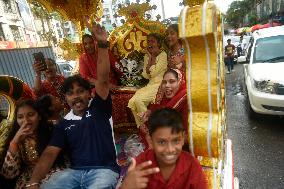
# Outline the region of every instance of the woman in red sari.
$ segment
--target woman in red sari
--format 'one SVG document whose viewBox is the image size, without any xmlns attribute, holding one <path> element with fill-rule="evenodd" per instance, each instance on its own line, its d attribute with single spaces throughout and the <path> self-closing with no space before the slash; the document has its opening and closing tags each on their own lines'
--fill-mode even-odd
<svg viewBox="0 0 284 189">
<path fill-rule="evenodd" d="M 47 94 L 51 94 L 53 96 L 58 97 L 61 101 L 65 103 L 66 109 L 68 106 L 65 101 L 65 97 L 63 93 L 61 93 L 62 82 L 63 83 L 65 79 L 63 75 L 58 74 L 57 71 L 56 63 L 53 59 L 49 58 L 48 57 L 45 61 L 47 66 L 47 69 L 43 71 L 43 64 L 39 62 L 35 62 L 33 65 L 34 70 L 36 75 L 35 77 L 34 92 L 38 98 L 42 96 Z M 41 78 L 42 74 L 43 74 L 45 78 L 42 82 Z"/>
<path fill-rule="evenodd" d="M 168 58 L 167 56 L 168 65 L 168 69 L 176 69 L 180 71 L 183 77 L 182 79 L 183 81 L 181 82 L 185 83 L 185 62 L 184 49 L 182 45 L 182 42 L 178 35 L 179 31 L 178 30 L 178 24 L 173 24 L 169 25 L 166 31 L 166 37 L 165 39 L 166 45 L 168 48 L 168 53 L 167 51 Z M 160 85 L 156 96 L 157 99 L 161 99 L 163 95 L 162 86 L 163 85 Z"/>
<path fill-rule="evenodd" d="M 141 128 L 139 132 L 145 143 L 147 146 L 148 134 L 147 122 L 149 116 L 152 111 L 163 108 L 172 108 L 176 110 L 182 114 L 183 120 L 183 124 L 187 135 L 188 131 L 188 127 L 187 129 L 188 121 L 188 113 L 187 94 L 186 85 L 183 79 L 182 80 L 183 77 L 181 73 L 178 69 L 168 69 L 165 73 L 163 77 L 163 80 L 161 86 L 162 95 L 156 98 L 155 104 L 152 104 L 148 106 L 148 110 L 140 115 L 142 120 L 142 122 L 146 123 Z"/>
<path fill-rule="evenodd" d="M 92 35 L 86 34 L 82 36 L 82 40 L 83 46 L 85 52 L 80 56 L 79 63 L 79 71 L 81 76 L 85 79 L 89 81 L 91 85 L 94 84 L 94 80 L 98 79 L 97 78 L 97 43 L 94 39 Z M 111 66 L 109 80 L 110 78 L 110 83 L 115 86 L 118 84 L 119 78 L 120 78 L 122 74 L 120 70 L 119 71 L 119 66 L 116 59 L 113 54 L 109 51 L 109 57 Z"/>
</svg>

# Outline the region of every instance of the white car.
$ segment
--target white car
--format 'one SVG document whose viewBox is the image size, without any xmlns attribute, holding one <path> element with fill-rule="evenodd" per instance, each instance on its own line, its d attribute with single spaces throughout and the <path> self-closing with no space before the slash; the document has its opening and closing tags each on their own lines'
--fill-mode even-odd
<svg viewBox="0 0 284 189">
<path fill-rule="evenodd" d="M 256 31 L 253 33 L 252 40 L 250 40 L 250 45 L 248 51 L 248 57 L 249 63 L 244 65 L 244 69 L 245 83 L 247 90 L 249 100 L 250 108 L 252 115 L 255 113 L 277 115 L 284 115 L 284 46 L 283 48 L 284 40 L 284 26 L 279 26 L 275 27 L 267 28 Z"/>
<path fill-rule="evenodd" d="M 76 63 L 76 61 L 69 61 L 61 60 L 57 60 L 56 62 L 60 71 L 65 77 L 69 77 L 71 75 L 72 71 L 75 67 Z"/>
</svg>

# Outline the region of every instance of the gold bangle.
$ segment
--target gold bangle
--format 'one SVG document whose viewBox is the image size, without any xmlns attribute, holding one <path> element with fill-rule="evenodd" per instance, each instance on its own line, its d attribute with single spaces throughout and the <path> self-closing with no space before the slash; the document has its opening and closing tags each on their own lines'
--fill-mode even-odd
<svg viewBox="0 0 284 189">
<path fill-rule="evenodd" d="M 33 183 L 25 185 L 26 188 L 28 188 L 32 186 L 38 185 L 39 187 L 40 183 L 36 182 Z"/>
</svg>

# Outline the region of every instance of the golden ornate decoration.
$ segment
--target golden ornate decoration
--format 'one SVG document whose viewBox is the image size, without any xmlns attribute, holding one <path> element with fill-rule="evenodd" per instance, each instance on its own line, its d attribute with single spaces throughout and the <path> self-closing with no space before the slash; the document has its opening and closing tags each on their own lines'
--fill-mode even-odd
<svg viewBox="0 0 284 189">
<path fill-rule="evenodd" d="M 73 43 L 67 39 L 65 37 L 63 41 L 63 43 L 62 41 L 59 45 L 60 48 L 64 50 L 63 54 L 63 58 L 66 60 L 73 60 L 77 59 L 82 52 L 83 52 L 83 48 L 82 48 L 80 43 Z"/>
<path fill-rule="evenodd" d="M 96 16 L 97 12 L 101 13 L 101 1 L 99 0 L 28 0 L 30 4 L 31 2 L 35 1 L 39 3 L 45 7 L 48 12 L 52 12 L 55 11 L 61 14 L 64 19 L 73 21 L 74 23 L 79 21 L 81 23 L 81 27 L 85 27 L 84 26 L 85 20 L 88 17 Z M 76 29 L 81 30 L 81 28 Z"/>
<path fill-rule="evenodd" d="M 131 3 L 130 5 L 126 7 L 121 7 L 123 8 L 119 9 L 118 14 L 122 16 L 125 16 L 128 21 L 130 21 L 134 19 L 143 19 L 145 12 L 150 10 L 153 8 L 148 4 L 150 3 L 144 3 L 140 4 L 136 3 Z"/>
<path fill-rule="evenodd" d="M 193 6 L 197 5 L 201 5 L 207 0 L 183 0 L 183 4 L 186 6 L 192 7 Z"/>
<path fill-rule="evenodd" d="M 86 18 L 92 19 L 94 20 L 102 17 L 103 12 L 103 8 L 101 0 L 28 0 L 29 4 L 35 1 L 41 4 L 49 13 L 53 12 L 57 12 L 62 16 L 64 20 L 68 20 L 72 21 L 75 25 L 79 33 L 79 37 L 81 40 L 82 32 L 83 30 L 86 25 Z M 77 59 L 82 51 L 81 45 L 68 43 L 65 41 L 68 39 L 64 39 L 63 43 L 58 46 L 62 46 L 64 51 L 64 55 L 63 55 L 66 60 L 73 60 Z"/>
<path fill-rule="evenodd" d="M 222 61 L 222 24 L 220 14 L 215 5 L 212 1 L 200 5 L 203 1 L 191 1 L 195 5 L 199 5 L 201 6 L 186 6 L 181 13 L 181 16 L 179 20 L 179 36 L 184 39 L 184 44 L 186 56 L 187 68 L 187 85 L 190 92 L 188 95 L 189 104 L 191 105 L 189 119 L 189 139 L 190 149 L 194 155 L 212 158 L 212 157 L 222 159 L 224 142 L 224 135 L 226 134 L 225 109 L 224 70 Z"/>
<path fill-rule="evenodd" d="M 127 57 L 131 52 L 135 50 L 140 51 L 146 47 L 147 43 L 147 35 L 150 33 L 157 33 L 164 34 L 166 27 L 160 22 L 156 21 L 152 21 L 144 19 L 145 12 L 150 10 L 153 8 L 147 3 L 141 3 L 143 4 L 135 3 L 131 3 L 130 5 L 123 7 L 119 9 L 118 14 L 126 17 L 126 22 L 122 26 L 118 27 L 111 33 L 109 37 L 110 47 L 116 56 L 123 57 Z"/>
</svg>

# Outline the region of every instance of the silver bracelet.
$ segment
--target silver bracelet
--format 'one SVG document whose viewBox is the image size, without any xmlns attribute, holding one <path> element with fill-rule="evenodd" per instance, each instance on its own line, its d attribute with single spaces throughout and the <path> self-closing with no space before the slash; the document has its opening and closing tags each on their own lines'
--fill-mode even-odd
<svg viewBox="0 0 284 189">
<path fill-rule="evenodd" d="M 25 185 L 26 188 L 28 188 L 32 186 L 39 185 L 41 184 L 37 182 L 36 182 L 29 184 Z"/>
</svg>

